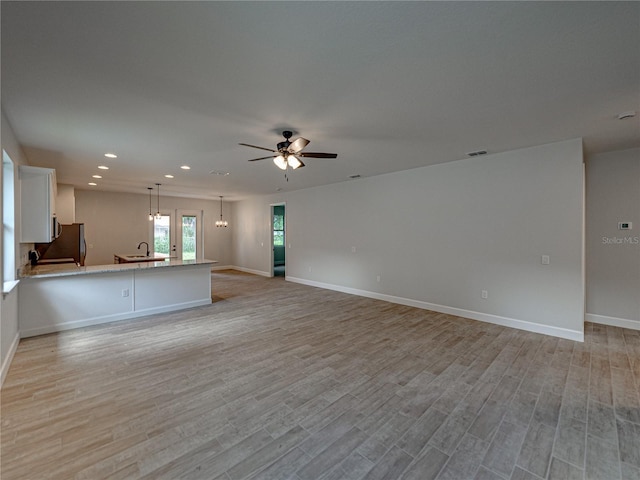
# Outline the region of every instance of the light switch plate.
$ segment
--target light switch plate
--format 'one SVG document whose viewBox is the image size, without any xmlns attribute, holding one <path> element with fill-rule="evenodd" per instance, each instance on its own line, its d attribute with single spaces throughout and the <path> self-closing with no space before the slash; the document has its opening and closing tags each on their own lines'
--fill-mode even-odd
<svg viewBox="0 0 640 480">
<path fill-rule="evenodd" d="M 542 255 L 541 259 L 541 263 L 544 265 L 549 265 L 550 263 L 550 256 L 548 255 Z"/>
</svg>

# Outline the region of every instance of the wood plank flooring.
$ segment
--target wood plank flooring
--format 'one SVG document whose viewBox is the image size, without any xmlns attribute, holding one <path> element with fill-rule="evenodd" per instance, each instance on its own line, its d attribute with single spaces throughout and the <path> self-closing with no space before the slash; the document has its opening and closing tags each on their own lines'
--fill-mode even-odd
<svg viewBox="0 0 640 480">
<path fill-rule="evenodd" d="M 640 479 L 640 332 L 587 323 L 584 344 L 364 298 L 231 271 L 213 273 L 214 303 L 209 306 L 22 340 L 1 393 L 1 479 L 225 479 L 329 480 L 382 479 L 429 480 Z"/>
</svg>

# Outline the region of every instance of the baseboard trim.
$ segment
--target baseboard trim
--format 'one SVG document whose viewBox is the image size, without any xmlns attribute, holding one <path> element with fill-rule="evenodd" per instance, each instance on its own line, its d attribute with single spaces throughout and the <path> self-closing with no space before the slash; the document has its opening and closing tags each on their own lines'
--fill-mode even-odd
<svg viewBox="0 0 640 480">
<path fill-rule="evenodd" d="M 21 338 L 24 338 L 52 333 L 84 327 L 109 323 L 137 318 L 160 313 L 165 313 L 200 306 L 209 305 L 212 303 L 210 298 L 159 307 L 157 307 L 141 310 L 133 311 L 122 313 L 66 322 L 23 330 L 21 332 Z"/>
<path fill-rule="evenodd" d="M 212 266 L 211 269 L 213 271 L 227 270 L 234 269 L 234 267 L 230 265 L 220 266 L 219 266 L 215 265 L 217 266 Z"/>
<path fill-rule="evenodd" d="M 5 357 L 2 362 L 0 377 L 0 388 L 1 388 L 7 375 L 9 370 L 18 346 L 21 336 L 19 330 L 15 335 L 15 336 Z"/>
<path fill-rule="evenodd" d="M 594 323 L 601 324 L 635 330 L 640 330 L 640 320 L 636 320 L 592 314 L 587 313 L 585 317 L 586 321 Z"/>
<path fill-rule="evenodd" d="M 522 320 L 473 311 L 411 299 L 357 289 L 294 277 L 287 276 L 286 280 L 292 282 L 360 296 L 438 312 L 518 329 L 562 338 L 580 342 L 584 342 L 584 332 L 539 324 Z"/>
<path fill-rule="evenodd" d="M 261 271 L 247 268 L 238 266 L 229 266 L 228 269 L 231 269 L 239 271 L 246 273 L 249 273 L 261 276 L 268 277 L 272 277 L 272 273 L 270 272 Z"/>
</svg>

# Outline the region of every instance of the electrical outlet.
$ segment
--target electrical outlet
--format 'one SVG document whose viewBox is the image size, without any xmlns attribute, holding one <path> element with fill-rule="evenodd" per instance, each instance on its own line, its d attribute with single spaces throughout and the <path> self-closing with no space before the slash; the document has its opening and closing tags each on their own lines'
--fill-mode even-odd
<svg viewBox="0 0 640 480">
<path fill-rule="evenodd" d="M 352 253 L 356 253 L 356 248 L 357 247 L 353 246 L 351 248 Z"/>
<path fill-rule="evenodd" d="M 488 291 L 486 290 L 482 290 L 481 294 L 481 298 L 484 299 L 488 299 Z"/>
<path fill-rule="evenodd" d="M 381 276 L 379 275 L 378 274 L 376 278 L 377 282 L 380 282 L 381 280 Z"/>
<path fill-rule="evenodd" d="M 129 295 L 129 289 L 123 289 L 122 292 L 122 297 L 128 297 Z"/>
<path fill-rule="evenodd" d="M 309 273 L 310 272 L 312 272 L 312 268 L 310 265 L 308 268 Z"/>
<path fill-rule="evenodd" d="M 542 265 L 549 265 L 550 263 L 550 256 L 548 255 L 542 255 L 541 260 Z"/>
</svg>

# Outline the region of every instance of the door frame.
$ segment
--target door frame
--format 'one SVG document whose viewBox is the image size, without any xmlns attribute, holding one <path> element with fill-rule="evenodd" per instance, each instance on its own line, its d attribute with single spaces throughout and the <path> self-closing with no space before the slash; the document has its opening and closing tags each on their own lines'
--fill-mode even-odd
<svg viewBox="0 0 640 480">
<path fill-rule="evenodd" d="M 181 224 L 178 223 L 178 219 L 181 219 L 182 215 L 196 216 L 198 218 L 196 226 L 196 259 L 200 260 L 204 259 L 204 227 L 203 229 L 204 214 L 203 210 L 191 209 L 160 209 L 161 215 L 170 217 L 169 240 L 169 254 L 181 260 L 181 244 L 182 240 L 181 231 Z M 150 252 L 155 253 L 154 230 L 155 221 L 149 221 L 149 240 Z"/>
<path fill-rule="evenodd" d="M 200 260 L 204 259 L 204 246 L 203 223 L 204 214 L 203 210 L 191 209 L 176 209 L 175 214 L 175 225 L 174 229 L 175 241 L 173 245 L 174 246 L 176 255 L 178 259 L 182 259 L 182 222 L 180 221 L 183 215 L 188 216 L 196 216 L 196 260 Z"/>
<path fill-rule="evenodd" d="M 170 216 L 169 235 L 169 254 L 171 255 L 175 248 L 175 227 L 174 229 L 175 221 L 175 210 L 163 209 L 159 211 L 162 216 Z M 148 243 L 151 254 L 155 254 L 155 239 L 154 230 L 155 220 L 151 220 L 148 227 L 149 237 Z"/>
<path fill-rule="evenodd" d="M 274 244 L 273 227 L 274 207 L 280 206 L 284 206 L 284 231 L 285 265 L 285 279 L 286 276 L 287 252 L 286 254 L 287 246 L 288 232 L 287 211 L 286 202 L 278 202 L 269 205 L 269 214 L 270 212 L 269 220 L 269 231 L 270 259 L 270 277 L 275 277 L 274 270 Z"/>
</svg>

